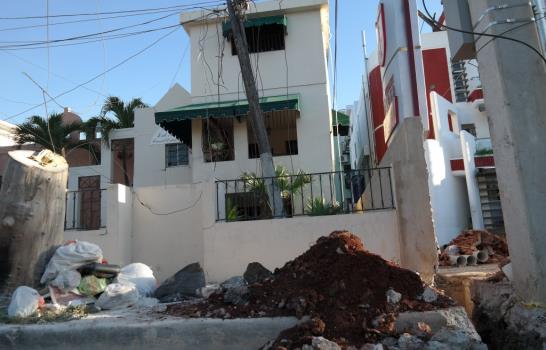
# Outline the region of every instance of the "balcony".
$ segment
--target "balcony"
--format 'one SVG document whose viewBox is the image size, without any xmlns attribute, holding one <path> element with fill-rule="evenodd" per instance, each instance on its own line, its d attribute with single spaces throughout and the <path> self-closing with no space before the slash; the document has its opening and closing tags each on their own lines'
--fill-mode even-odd
<svg viewBox="0 0 546 350">
<path fill-rule="evenodd" d="M 85 189 L 87 190 L 68 191 L 66 194 L 65 230 L 73 230 L 82 231 L 97 230 L 106 227 L 106 189 Z"/>
<path fill-rule="evenodd" d="M 275 177 L 258 177 L 252 174 L 243 174 L 240 179 L 216 181 L 216 221 L 223 222 L 258 220 L 277 218 L 287 218 L 299 216 L 318 216 L 344 214 L 383 209 L 394 209 L 394 203 L 390 167 L 320 173 L 305 173 L 289 174 L 285 171 Z M 268 192 L 272 192 L 271 197 L 279 196 L 283 204 L 283 212 L 275 212 L 275 208 L 271 204 Z M 274 192 L 270 190 L 274 182 L 278 190 Z"/>
</svg>

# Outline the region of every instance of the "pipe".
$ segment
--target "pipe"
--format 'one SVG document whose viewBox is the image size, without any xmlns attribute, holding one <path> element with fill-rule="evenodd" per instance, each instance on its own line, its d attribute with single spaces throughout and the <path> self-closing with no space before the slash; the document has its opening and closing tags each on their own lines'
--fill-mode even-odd
<svg viewBox="0 0 546 350">
<path fill-rule="evenodd" d="M 480 263 L 484 263 L 487 262 L 489 258 L 489 254 L 487 250 L 486 249 L 482 250 L 477 251 L 472 255 L 478 259 L 476 260 Z"/>
<path fill-rule="evenodd" d="M 467 255 L 465 256 L 467 260 L 467 265 L 472 266 L 473 266 L 477 265 L 478 260 L 476 256 L 472 255 Z"/>
<path fill-rule="evenodd" d="M 449 257 L 450 263 L 453 267 L 454 266 L 462 267 L 467 265 L 467 259 L 465 256 L 461 255 L 450 255 Z"/>
</svg>

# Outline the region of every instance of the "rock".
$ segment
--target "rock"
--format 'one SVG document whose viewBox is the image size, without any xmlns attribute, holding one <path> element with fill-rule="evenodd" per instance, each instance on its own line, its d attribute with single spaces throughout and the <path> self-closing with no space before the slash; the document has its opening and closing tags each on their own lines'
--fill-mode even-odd
<svg viewBox="0 0 546 350">
<path fill-rule="evenodd" d="M 341 350 L 341 347 L 336 343 L 328 340 L 322 337 L 313 337 L 312 342 L 312 348 L 310 349 L 317 350 Z"/>
<path fill-rule="evenodd" d="M 224 299 L 223 297 L 224 302 L 229 303 L 236 305 L 240 305 L 246 303 L 248 295 L 249 295 L 249 291 L 247 286 L 237 286 L 239 287 L 234 287 L 227 290 L 224 294 Z"/>
<path fill-rule="evenodd" d="M 423 300 L 428 303 L 431 303 L 436 301 L 438 297 L 438 295 L 434 289 L 429 286 L 427 286 L 421 296 L 422 300 Z"/>
<path fill-rule="evenodd" d="M 236 287 L 245 286 L 247 285 L 247 283 L 244 278 L 245 277 L 239 276 L 236 276 L 232 277 L 220 284 L 221 288 L 225 290 Z"/>
<path fill-rule="evenodd" d="M 208 285 L 205 285 L 207 286 L 201 288 L 196 291 L 198 295 L 206 299 L 210 297 L 210 295 L 211 295 L 221 290 L 221 289 L 220 285 L 216 284 L 212 284 Z"/>
<path fill-rule="evenodd" d="M 375 344 L 367 343 L 369 344 L 365 344 L 359 349 L 362 350 L 383 350 L 385 349 L 383 345 L 381 344 Z"/>
<path fill-rule="evenodd" d="M 175 300 L 181 296 L 197 296 L 196 291 L 206 285 L 204 272 L 199 263 L 194 263 L 189 265 L 188 265 L 169 278 L 160 285 L 154 293 L 154 297 L 163 302 L 166 302 Z"/>
<path fill-rule="evenodd" d="M 469 333 L 462 329 L 454 329 L 445 327 L 431 337 L 431 341 L 435 341 L 443 344 L 448 346 L 449 349 L 456 350 L 466 350 L 471 349 L 472 345 L 481 343 L 481 341 L 474 338 Z"/>
<path fill-rule="evenodd" d="M 387 337 L 382 340 L 382 344 L 388 347 L 389 349 L 393 347 L 397 346 L 398 342 L 399 341 L 395 338 L 391 337 Z"/>
<path fill-rule="evenodd" d="M 431 311 L 419 312 L 406 312 L 398 314 L 395 324 L 395 331 L 398 335 L 406 332 L 412 334 L 419 334 L 423 332 L 422 325 L 419 323 L 424 323 L 430 328 L 430 332 L 434 334 L 445 328 L 458 329 L 464 330 L 471 338 L 479 341 L 481 340 L 472 323 L 468 317 L 464 308 L 462 307 L 450 307 L 452 308 Z"/>
<path fill-rule="evenodd" d="M 272 272 L 259 263 L 257 262 L 253 262 L 248 264 L 247 268 L 243 276 L 247 283 L 250 284 L 260 282 L 271 276 Z"/>
<path fill-rule="evenodd" d="M 425 345 L 424 350 L 450 350 L 449 346 L 437 341 L 430 341 Z"/>
<path fill-rule="evenodd" d="M 391 289 L 388 290 L 386 294 L 387 300 L 387 302 L 394 304 L 396 304 L 400 302 L 402 295 L 391 288 Z"/>
<path fill-rule="evenodd" d="M 398 340 L 398 345 L 401 350 L 419 350 L 423 348 L 424 344 L 424 342 L 420 339 L 414 336 L 407 333 L 403 333 Z"/>
</svg>

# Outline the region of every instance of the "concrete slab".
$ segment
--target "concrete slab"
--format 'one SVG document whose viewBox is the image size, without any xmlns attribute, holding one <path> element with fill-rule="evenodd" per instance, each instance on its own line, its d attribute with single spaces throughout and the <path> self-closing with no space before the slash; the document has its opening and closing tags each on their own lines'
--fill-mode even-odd
<svg viewBox="0 0 546 350">
<path fill-rule="evenodd" d="M 25 325 L 0 325 L 0 349 L 60 350 L 77 348 L 83 350 L 107 349 L 134 350 L 143 349 L 212 350 L 220 349 L 231 350 L 256 349 L 277 336 L 280 331 L 295 326 L 300 320 L 291 317 L 247 319 L 185 319 L 166 316 L 161 314 L 128 310 L 128 311 L 103 313 L 92 315 L 84 319 L 62 323 Z"/>
</svg>

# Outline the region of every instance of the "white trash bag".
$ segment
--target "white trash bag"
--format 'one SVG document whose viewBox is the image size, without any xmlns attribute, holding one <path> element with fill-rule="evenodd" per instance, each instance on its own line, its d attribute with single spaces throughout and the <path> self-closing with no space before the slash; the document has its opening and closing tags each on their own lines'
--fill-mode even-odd
<svg viewBox="0 0 546 350">
<path fill-rule="evenodd" d="M 116 281 L 120 283 L 129 282 L 135 284 L 138 291 L 141 296 L 151 296 L 157 287 L 157 281 L 153 273 L 152 269 L 148 266 L 142 263 L 133 263 L 123 267 L 117 277 Z"/>
<path fill-rule="evenodd" d="M 126 282 L 124 283 L 113 283 L 107 286 L 104 292 L 100 296 L 96 304 L 100 308 L 106 310 L 126 308 L 131 306 L 137 304 L 139 300 L 139 294 L 135 284 Z"/>
<path fill-rule="evenodd" d="M 76 289 L 79 285 L 81 281 L 81 275 L 78 271 L 72 270 L 67 271 L 63 271 L 59 272 L 54 280 L 50 282 L 50 285 L 57 288 L 63 292 L 67 292 Z"/>
<path fill-rule="evenodd" d="M 44 284 L 56 278 L 59 273 L 63 271 L 75 270 L 89 263 L 95 262 L 100 263 L 103 258 L 102 249 L 97 245 L 83 241 L 77 241 L 62 246 L 57 249 L 48 264 L 42 277 L 40 282 Z"/>
<path fill-rule="evenodd" d="M 28 317 L 35 313 L 40 305 L 44 303 L 43 297 L 34 289 L 26 286 L 19 286 L 15 291 L 12 296 L 11 301 L 8 307 L 8 315 L 10 318 L 17 317 Z"/>
</svg>

